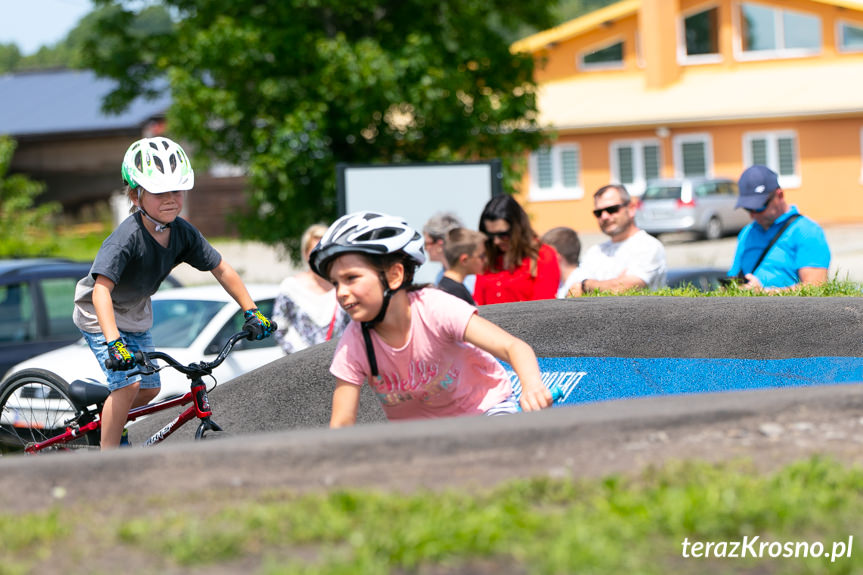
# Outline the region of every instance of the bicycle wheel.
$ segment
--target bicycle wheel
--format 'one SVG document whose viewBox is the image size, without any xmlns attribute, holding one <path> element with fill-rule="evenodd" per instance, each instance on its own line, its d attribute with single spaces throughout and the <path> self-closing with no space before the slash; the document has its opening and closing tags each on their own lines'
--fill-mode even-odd
<svg viewBox="0 0 863 575">
<path fill-rule="evenodd" d="M 65 380 L 50 371 L 39 369 L 26 369 L 11 375 L 0 387 L 0 455 L 21 452 L 30 444 L 40 442 L 65 432 L 67 426 L 82 415 L 69 398 L 69 386 Z M 99 445 L 99 432 L 96 431 L 56 446 L 53 450 L 65 450 L 94 447 Z"/>
</svg>

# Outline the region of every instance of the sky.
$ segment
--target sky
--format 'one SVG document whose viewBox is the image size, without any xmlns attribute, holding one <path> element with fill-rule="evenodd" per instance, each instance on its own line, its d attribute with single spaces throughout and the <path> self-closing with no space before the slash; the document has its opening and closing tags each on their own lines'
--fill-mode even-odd
<svg viewBox="0 0 863 575">
<path fill-rule="evenodd" d="M 22 54 L 27 55 L 34 53 L 43 45 L 50 45 L 62 40 L 81 18 L 92 10 L 91 0 L 0 0 L 0 43 L 16 43 Z"/>
</svg>

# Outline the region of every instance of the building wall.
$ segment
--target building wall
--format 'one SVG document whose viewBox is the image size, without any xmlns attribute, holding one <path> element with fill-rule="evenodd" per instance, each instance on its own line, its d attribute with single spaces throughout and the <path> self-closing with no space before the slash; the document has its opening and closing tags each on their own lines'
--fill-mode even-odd
<svg viewBox="0 0 863 575">
<path fill-rule="evenodd" d="M 713 161 L 713 175 L 737 179 L 742 171 L 744 138 L 745 132 L 760 131 L 770 132 L 792 130 L 797 134 L 801 186 L 787 189 L 789 201 L 807 215 L 822 223 L 854 223 L 863 221 L 863 151 L 861 147 L 863 119 L 765 121 L 711 126 L 672 127 L 666 137 L 662 138 L 662 160 L 661 177 L 674 177 L 672 142 L 673 136 L 695 133 L 709 133 L 712 139 Z M 531 201 L 525 192 L 517 197 L 530 215 L 536 231 L 541 233 L 553 227 L 566 225 L 585 232 L 598 232 L 599 228 L 591 212 L 593 208 L 592 195 L 600 187 L 610 183 L 610 166 L 611 144 L 613 140 L 657 138 L 655 130 L 634 130 L 626 132 L 613 132 L 594 134 L 562 135 L 557 141 L 561 143 L 576 143 L 581 147 L 583 198 L 576 200 L 548 201 Z M 529 174 L 522 181 L 522 191 L 529 188 Z"/>
<path fill-rule="evenodd" d="M 665 19 L 661 28 L 638 30 L 641 17 L 637 10 L 622 17 L 605 22 L 600 26 L 575 37 L 559 39 L 534 51 L 537 61 L 536 81 L 540 83 L 569 79 L 580 74 L 596 75 L 627 74 L 635 73 L 645 75 L 647 66 L 644 45 L 656 36 L 680 38 L 678 19 L 670 21 Z M 721 58 L 717 61 L 705 64 L 681 64 L 682 70 L 692 65 L 725 68 L 733 68 L 741 66 L 774 66 L 784 61 L 793 66 L 795 61 L 810 59 L 828 60 L 847 55 L 836 52 L 836 31 L 839 20 L 863 26 L 863 11 L 850 9 L 810 0 L 785 0 L 779 1 L 753 0 L 760 4 L 808 13 L 820 17 L 822 24 L 822 49 L 819 54 L 802 58 L 759 60 L 740 60 L 735 55 L 735 47 L 739 41 L 735 25 L 735 10 L 740 0 L 649 0 L 662 8 L 677 1 L 680 14 L 686 14 L 713 6 L 719 7 L 719 49 Z M 576 64 L 580 53 L 607 44 L 616 39 L 622 39 L 624 43 L 624 65 L 620 69 L 584 71 L 578 68 Z M 662 66 L 676 66 L 675 62 L 664 60 Z M 642 6 L 650 4 L 642 0 Z"/>
<path fill-rule="evenodd" d="M 231 217 L 246 211 L 248 206 L 244 189 L 246 179 L 242 177 L 218 178 L 205 176 L 196 180 L 195 189 L 187 193 L 186 206 L 186 216 L 189 221 L 198 228 L 205 237 L 237 237 L 236 227 L 232 221 Z"/>
<path fill-rule="evenodd" d="M 555 226 L 566 225 L 585 232 L 598 232 L 592 212 L 592 192 L 611 181 L 610 145 L 613 140 L 659 138 L 662 150 L 661 177 L 674 177 L 672 138 L 683 134 L 706 133 L 711 137 L 713 175 L 736 179 L 744 167 L 744 133 L 758 131 L 771 132 L 792 130 L 797 138 L 797 157 L 800 186 L 786 188 L 790 202 L 797 205 L 802 212 L 823 223 L 863 222 L 863 107 L 859 111 L 839 117 L 832 116 L 774 119 L 751 119 L 720 123 L 644 127 L 627 130 L 559 130 L 557 143 L 578 143 L 581 156 L 581 180 L 584 196 L 580 199 L 532 202 L 529 196 L 530 174 L 525 175 L 519 199 L 530 215 L 537 231 L 541 233 Z M 573 37 L 555 39 L 535 48 L 539 68 L 536 77 L 539 84 L 576 80 L 580 77 L 642 76 L 648 82 L 645 55 L 636 42 L 656 40 L 654 33 L 679 36 L 678 18 L 672 18 L 659 30 L 639 31 L 639 22 L 646 21 L 637 10 L 630 10 L 622 15 Z M 794 67 L 799 62 L 826 61 L 850 57 L 836 50 L 837 25 L 840 20 L 863 26 L 863 11 L 810 0 L 757 1 L 763 4 L 820 16 L 823 45 L 820 54 L 801 58 L 742 60 L 735 55 L 739 42 L 735 12 L 738 0 L 666 0 L 676 4 L 681 15 L 713 6 L 719 7 L 719 58 L 704 64 L 681 64 L 662 59 L 662 66 L 680 66 L 680 76 L 685 77 L 687 68 L 728 71 L 744 67 L 763 70 L 765 75 L 779 67 Z M 583 71 L 576 66 L 580 53 L 617 39 L 624 39 L 624 63 L 617 69 Z M 640 2 L 639 10 L 651 5 L 665 14 L 668 5 L 659 0 Z M 675 78 L 673 73 L 659 76 Z"/>
</svg>

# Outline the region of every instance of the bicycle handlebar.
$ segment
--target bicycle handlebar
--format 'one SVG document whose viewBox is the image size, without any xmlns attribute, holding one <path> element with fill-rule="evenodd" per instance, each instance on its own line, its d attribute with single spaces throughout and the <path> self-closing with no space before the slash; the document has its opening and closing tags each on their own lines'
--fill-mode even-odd
<svg viewBox="0 0 863 575">
<path fill-rule="evenodd" d="M 158 359 L 165 361 L 167 365 L 187 375 L 207 375 L 224 361 L 237 342 L 250 336 L 250 332 L 244 330 L 231 336 L 213 361 L 209 362 L 198 362 L 184 365 L 166 353 L 157 351 L 149 352 L 135 351 L 134 356 L 135 364 L 157 369 L 151 364 L 151 360 Z M 105 361 L 105 366 L 110 370 L 118 371 L 119 364 L 114 358 L 110 357 Z"/>
</svg>

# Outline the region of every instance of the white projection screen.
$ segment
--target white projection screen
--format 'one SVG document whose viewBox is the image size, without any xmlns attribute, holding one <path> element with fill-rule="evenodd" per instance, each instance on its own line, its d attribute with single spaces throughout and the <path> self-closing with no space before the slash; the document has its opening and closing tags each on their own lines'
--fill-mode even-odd
<svg viewBox="0 0 863 575">
<path fill-rule="evenodd" d="M 403 217 L 408 223 L 420 232 L 428 219 L 438 212 L 451 212 L 457 215 L 467 228 L 478 229 L 480 215 L 485 205 L 492 197 L 502 193 L 502 171 L 500 159 L 478 162 L 371 165 L 338 164 L 337 169 L 337 192 L 339 216 L 365 209 Z M 427 262 L 418 271 L 415 279 L 417 283 L 433 282 L 442 267 L 438 262 Z"/>
</svg>

